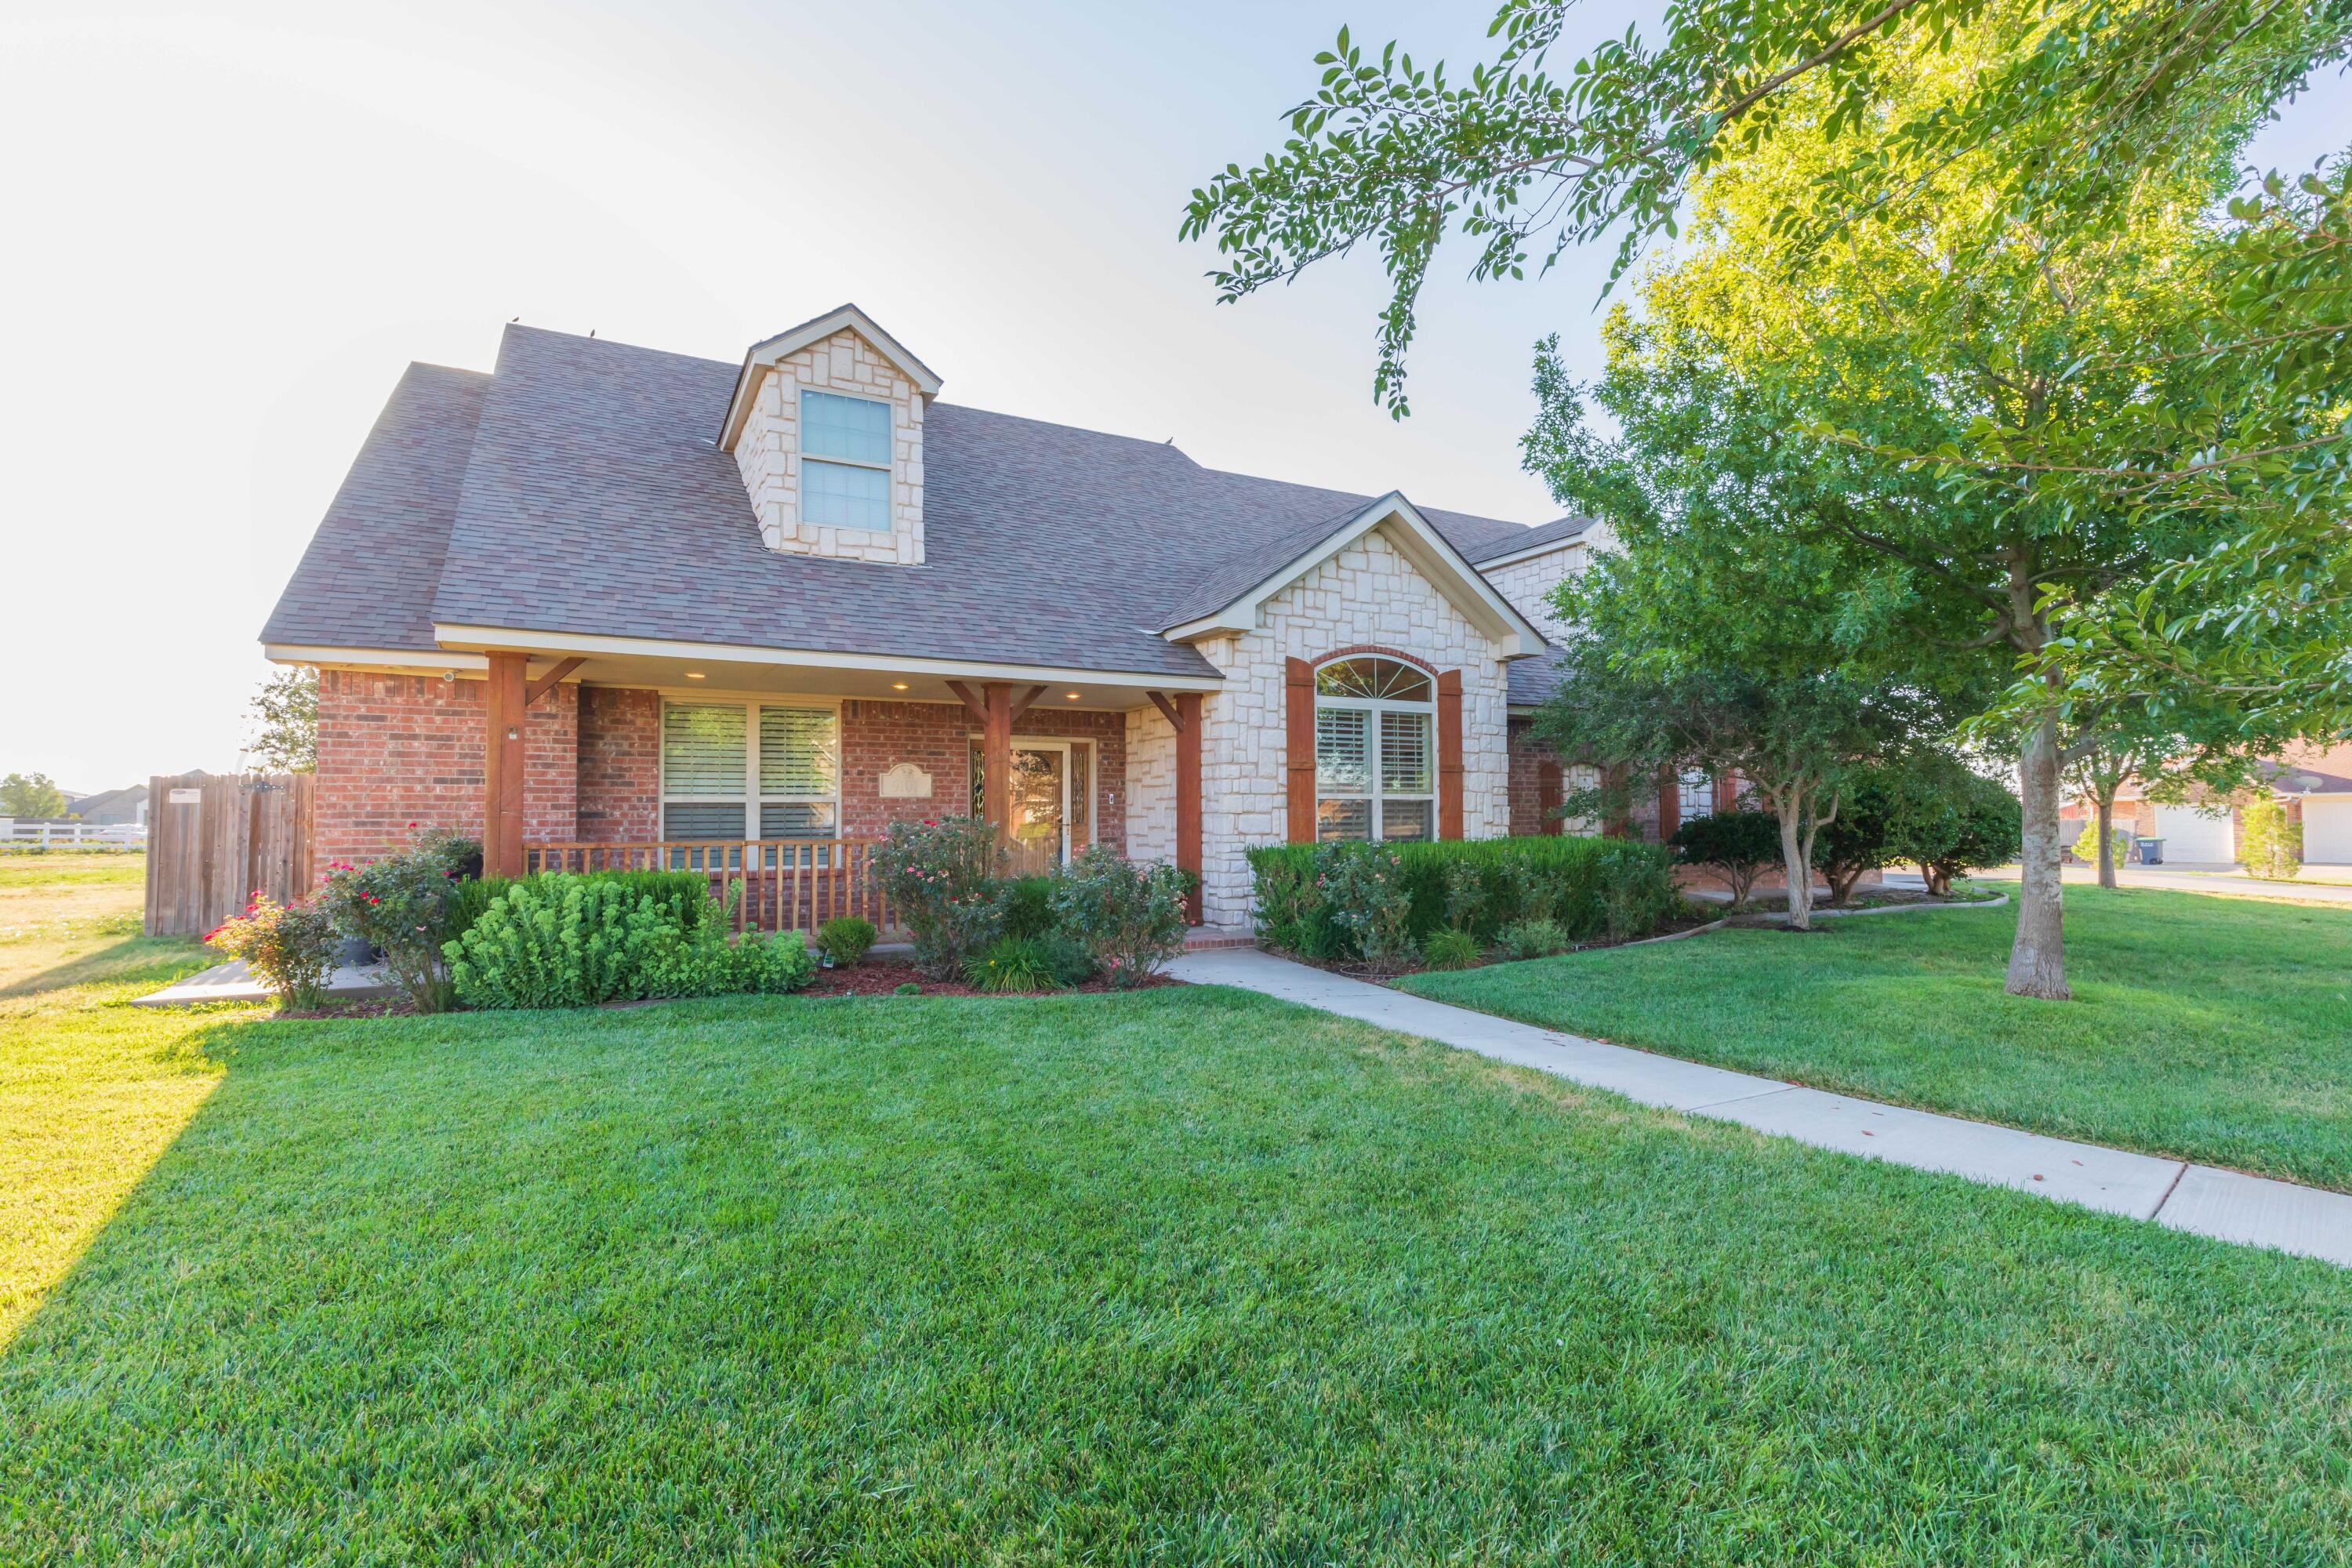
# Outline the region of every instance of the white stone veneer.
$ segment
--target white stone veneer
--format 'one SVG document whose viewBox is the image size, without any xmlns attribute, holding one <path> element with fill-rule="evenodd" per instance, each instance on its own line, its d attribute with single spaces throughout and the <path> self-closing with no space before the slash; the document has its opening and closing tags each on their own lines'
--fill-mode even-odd
<svg viewBox="0 0 2352 1568">
<path fill-rule="evenodd" d="M 763 380 L 733 451 L 768 549 L 790 552 L 914 565 L 924 561 L 922 432 L 924 402 L 919 390 L 855 331 L 845 329 L 782 360 Z M 813 525 L 800 521 L 800 394 L 805 388 L 886 401 L 893 406 L 892 526 L 888 531 Z"/>
<path fill-rule="evenodd" d="M 1508 833 L 1506 667 L 1496 646 L 1414 568 L 1378 529 L 1265 602 L 1254 633 L 1205 639 L 1197 646 L 1226 680 L 1203 701 L 1202 826 L 1204 917 L 1211 925 L 1246 925 L 1253 910 L 1245 848 L 1287 839 L 1286 658 L 1318 660 L 1339 649 L 1372 644 L 1412 655 L 1438 671 L 1459 668 L 1463 679 L 1464 831 L 1469 838 Z M 1129 715 L 1129 854 L 1140 859 L 1173 855 L 1173 731 L 1154 708 Z"/>
<path fill-rule="evenodd" d="M 1486 572 L 1486 580 L 1522 613 L 1528 616 L 1549 639 L 1559 640 L 1565 630 L 1549 600 L 1552 589 L 1582 569 L 1587 554 L 1581 542 L 1570 542 L 1559 548 Z"/>
</svg>

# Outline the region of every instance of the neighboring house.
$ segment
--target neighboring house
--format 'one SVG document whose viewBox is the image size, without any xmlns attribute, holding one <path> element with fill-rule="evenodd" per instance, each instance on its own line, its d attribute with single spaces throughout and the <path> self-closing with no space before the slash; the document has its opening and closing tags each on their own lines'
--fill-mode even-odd
<svg viewBox="0 0 2352 1568">
<path fill-rule="evenodd" d="M 728 865 L 817 864 L 831 842 L 876 838 L 891 820 L 977 810 L 997 824 L 1018 868 L 1046 868 L 1091 842 L 1196 869 L 1203 885 L 1195 920 L 1238 927 L 1250 916 L 1249 846 L 1323 837 L 1402 840 L 1554 831 L 1562 775 L 1511 733 L 1545 693 L 1544 597 L 1591 548 L 1581 519 L 1534 527 L 1204 468 L 1173 447 L 941 403 L 939 376 L 858 309 L 847 305 L 753 346 L 739 364 L 509 326 L 490 374 L 413 364 L 395 387 L 262 635 L 272 659 L 320 668 L 315 846 L 320 864 L 387 853 L 422 821 L 482 833 L 492 870 L 583 862 L 576 846 L 732 841 Z M 1705 795 L 1663 779 L 1650 832 Z"/>
<path fill-rule="evenodd" d="M 2162 837 L 2164 860 L 2171 864 L 2225 864 L 2237 862 L 2243 805 L 2261 789 L 2285 805 L 2290 818 L 2303 825 L 2305 863 L 2318 865 L 2352 865 L 2352 742 L 2327 748 L 2302 746 L 2261 765 L 2265 782 L 2224 801 L 2193 789 L 2190 803 L 2151 802 L 2139 781 L 2126 781 L 2118 790 L 2112 816 L 2116 826 L 2138 837 Z M 2085 798 L 2068 802 L 2065 810 L 2067 842 L 2071 843 L 2095 815 L 2095 803 Z"/>
<path fill-rule="evenodd" d="M 68 814 L 82 822 L 101 826 L 142 826 L 147 822 L 148 786 L 143 784 L 68 800 Z"/>
</svg>

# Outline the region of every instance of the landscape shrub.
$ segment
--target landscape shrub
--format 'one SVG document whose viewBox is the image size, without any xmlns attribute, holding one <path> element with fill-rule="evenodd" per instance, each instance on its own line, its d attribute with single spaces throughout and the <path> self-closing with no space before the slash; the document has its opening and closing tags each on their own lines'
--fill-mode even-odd
<svg viewBox="0 0 2352 1568">
<path fill-rule="evenodd" d="M 609 1001 L 749 992 L 779 993 L 800 989 L 813 977 L 815 964 L 800 932 L 772 938 L 755 932 L 730 942 L 725 913 L 703 881 L 700 902 L 684 911 L 664 892 L 632 885 L 625 877 L 550 873 L 508 884 L 462 935 L 447 942 L 444 953 L 457 998 L 476 1008 L 542 1008 L 592 1005 Z"/>
<path fill-rule="evenodd" d="M 320 900 L 314 898 L 281 905 L 257 889 L 242 914 L 226 921 L 202 940 L 249 965 L 279 1010 L 312 1010 L 320 1006 L 344 940 Z"/>
<path fill-rule="evenodd" d="M 1410 929 L 1412 902 L 1400 856 L 1391 847 L 1359 842 L 1341 842 L 1318 846 L 1315 858 L 1314 884 L 1326 902 L 1332 923 L 1349 938 L 1358 957 L 1378 973 L 1402 969 L 1412 955 L 1413 942 Z M 1444 890 L 1441 867 L 1437 895 L 1443 910 Z"/>
<path fill-rule="evenodd" d="M 2018 798 L 2004 784 L 1959 766 L 1916 799 L 1898 822 L 1891 837 L 1899 859 L 1918 863 L 1931 896 L 1948 897 L 1952 879 L 1969 871 L 2006 865 L 2021 852 L 2021 807 Z"/>
<path fill-rule="evenodd" d="M 967 957 L 990 946 L 1003 931 L 1003 893 L 994 875 L 1000 856 L 992 825 L 968 816 L 919 822 L 893 821 L 872 858 L 874 881 L 880 893 L 895 907 L 914 947 L 917 966 L 934 980 L 957 975 Z"/>
<path fill-rule="evenodd" d="M 1483 950 L 1476 938 L 1465 930 L 1447 929 L 1433 932 L 1422 944 L 1423 962 L 1427 968 L 1433 970 L 1457 970 L 1476 966 L 1483 955 Z"/>
<path fill-rule="evenodd" d="M 2273 797 L 2255 800 L 2242 808 L 2240 824 L 2240 857 L 2249 877 L 2276 880 L 2298 880 L 2303 857 L 2303 824 L 2289 819 L 2285 805 Z"/>
<path fill-rule="evenodd" d="M 458 903 L 459 879 L 478 875 L 481 865 L 479 843 L 438 827 L 418 831 L 408 851 L 362 866 L 333 864 L 317 898 L 340 932 L 377 949 L 383 970 L 418 1012 L 445 1010 L 452 1000 L 443 948 L 451 936 L 450 922 Z"/>
<path fill-rule="evenodd" d="M 1650 932 L 1681 909 L 1669 847 L 1627 839 L 1566 835 L 1383 846 L 1377 853 L 1391 858 L 1409 903 L 1405 933 L 1417 941 L 1446 926 L 1445 868 L 1464 862 L 1479 869 L 1484 896 L 1468 929 L 1482 942 L 1492 940 L 1504 926 L 1532 918 L 1553 920 L 1576 942 Z M 1259 935 L 1267 945 L 1321 961 L 1362 956 L 1352 930 L 1342 924 L 1318 880 L 1318 857 L 1342 847 L 1332 845 L 1264 846 L 1248 851 L 1257 896 Z"/>
<path fill-rule="evenodd" d="M 1507 959 L 1519 961 L 1551 956 L 1571 951 L 1577 943 L 1567 930 L 1555 921 L 1539 917 L 1514 922 L 1502 928 L 1497 936 L 1497 944 Z"/>
<path fill-rule="evenodd" d="M 2071 847 L 2075 858 L 2085 864 L 2095 865 L 2098 859 L 2098 830 L 2095 817 L 2089 820 Z M 2114 864 L 2119 867 L 2127 864 L 2133 843 L 2133 835 L 2129 829 L 2116 826 L 2110 830 Z"/>
<path fill-rule="evenodd" d="M 878 934 L 872 922 L 857 916 L 841 916 L 825 921 L 818 929 L 817 944 L 836 966 L 854 966 L 862 961 L 873 946 Z"/>
<path fill-rule="evenodd" d="M 1084 943 L 1069 931 L 1056 926 L 1035 939 L 1048 971 L 1056 984 L 1066 987 L 1078 984 L 1093 977 L 1097 971 L 1093 956 Z"/>
<path fill-rule="evenodd" d="M 1034 937 L 1005 936 L 965 959 L 961 971 L 967 984 L 981 991 L 999 994 L 1042 991 L 1055 988 L 1056 983 L 1041 940 Z"/>
<path fill-rule="evenodd" d="M 1811 865 L 1822 873 L 1829 885 L 1829 904 L 1844 905 L 1862 875 L 1903 858 L 1895 845 L 1898 820 L 1906 805 L 1906 781 L 1890 770 L 1874 770 L 1839 790 L 1835 816 L 1817 828 Z"/>
<path fill-rule="evenodd" d="M 1444 866 L 1442 875 L 1446 924 L 1452 931 L 1467 932 L 1475 925 L 1484 913 L 1488 900 L 1484 869 L 1469 860 L 1457 858 Z"/>
<path fill-rule="evenodd" d="M 714 908 L 709 874 L 698 870 L 640 869 L 575 872 L 542 871 L 514 879 L 475 877 L 457 881 L 446 923 L 449 941 L 462 936 L 495 899 L 516 886 L 539 887 L 551 878 L 587 879 L 618 887 L 635 897 L 653 896 L 691 930 L 701 919 L 706 908 Z"/>
<path fill-rule="evenodd" d="M 1080 853 L 1053 883 L 1051 908 L 1055 925 L 1081 949 L 1094 968 L 1121 988 L 1141 984 L 1181 950 L 1186 929 L 1184 874 L 1166 863 L 1135 864 L 1107 846 L 1096 845 Z"/>
<path fill-rule="evenodd" d="M 1722 879 L 1731 890 L 1733 910 L 1744 909 L 1756 880 L 1767 869 L 1780 864 L 1782 855 L 1777 816 L 1770 813 L 1743 808 L 1719 812 L 1683 823 L 1669 841 L 1684 863 L 1705 868 Z"/>
<path fill-rule="evenodd" d="M 1059 878 L 1053 875 L 1030 875 L 1005 879 L 999 887 L 1000 912 L 1003 934 L 1009 937 L 1034 938 L 1042 937 L 1055 926 L 1051 900 Z"/>
</svg>

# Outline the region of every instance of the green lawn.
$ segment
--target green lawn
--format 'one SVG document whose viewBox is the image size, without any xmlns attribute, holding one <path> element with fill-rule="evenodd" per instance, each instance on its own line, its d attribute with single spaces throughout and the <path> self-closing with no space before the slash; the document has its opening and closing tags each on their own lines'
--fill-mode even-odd
<svg viewBox="0 0 2352 1568">
<path fill-rule="evenodd" d="M 2352 1274 L 1692 1121 L 1262 999 L 1213 989 L 1034 1001 L 736 999 L 600 1013 L 279 1024 L 247 1012 L 160 1017 L 122 1009 L 127 983 L 45 988 L 50 963 L 0 1007 L 0 1194 L 79 1171 L 49 1203 L 47 1244 L 0 1255 L 24 1309 L 0 1324 L 0 1563 L 2027 1563 L 2305 1564 L 2352 1562 Z"/>
<path fill-rule="evenodd" d="M 2068 968 L 2076 999 L 2057 1005 L 2004 995 L 2003 966 L 2015 923 L 2012 908 L 1882 915 L 1827 922 L 1812 936 L 1745 928 L 1670 942 L 1412 978 L 1403 984 L 1421 994 L 1612 1041 L 1811 1084 L 2083 1139 L 2352 1190 L 2352 910 L 2152 890 L 2066 888 Z"/>
</svg>

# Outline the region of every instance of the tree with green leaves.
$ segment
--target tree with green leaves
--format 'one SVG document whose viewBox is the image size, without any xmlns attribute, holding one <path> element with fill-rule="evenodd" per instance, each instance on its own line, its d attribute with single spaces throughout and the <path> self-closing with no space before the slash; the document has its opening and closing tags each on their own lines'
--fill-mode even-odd
<svg viewBox="0 0 2352 1568">
<path fill-rule="evenodd" d="M 68 802 L 66 795 L 47 774 L 13 773 L 0 780 L 0 815 L 27 818 L 51 818 L 64 816 Z"/>
<path fill-rule="evenodd" d="M 1821 628 L 1801 562 L 1764 563 L 1750 586 L 1763 587 L 1762 604 L 1732 605 L 1721 577 L 1691 570 L 1670 552 L 1640 542 L 1603 556 L 1554 596 L 1568 630 L 1556 658 L 1557 686 L 1536 719 L 1536 737 L 1564 757 L 1601 767 L 1601 782 L 1563 803 L 1570 815 L 1619 819 L 1628 807 L 1632 781 L 1671 766 L 1740 776 L 1777 823 L 1790 925 L 1809 930 L 1815 839 L 1839 816 L 1843 793 L 1858 772 L 1896 755 L 1950 721 L 1928 694 L 1872 675 L 1863 660 L 1839 661 Z"/>
<path fill-rule="evenodd" d="M 2352 42 L 2352 0 L 2290 7 L 2266 0 L 1948 0 L 1798 6 L 1777 0 L 1679 0 L 1655 51 L 1628 35 L 1556 78 L 1545 65 L 1566 10 L 1560 0 L 1513 0 L 1496 18 L 1501 53 L 1464 78 L 1340 41 L 1283 150 L 1196 191 L 1184 232 L 1217 239 L 1220 294 L 1234 300 L 1362 242 L 1377 244 L 1393 283 L 1374 388 L 1399 414 L 1418 286 L 1449 231 L 1477 240 L 1476 277 L 1520 273 L 1538 235 L 1559 251 L 1622 226 L 1619 271 L 1690 202 L 1700 218 L 1694 252 L 1649 293 L 1651 341 L 1612 345 L 1612 377 L 1625 353 L 1655 359 L 1647 397 L 1670 399 L 1675 380 L 1738 389 L 1740 426 L 1770 433 L 1760 468 L 1782 520 L 1845 550 L 1843 625 L 1919 652 L 1923 684 L 2011 682 L 1998 724 L 2020 752 L 2026 879 L 2008 984 L 2021 994 L 2065 995 L 2055 798 L 2065 755 L 2122 704 L 2164 707 L 2186 682 L 2316 733 L 2352 720 L 2341 694 L 2347 491 L 2352 312 L 2343 309 L 2345 185 L 2317 179 L 2211 222 L 2251 127 Z M 1559 489 L 1627 488 L 1545 458 L 1540 426 L 1530 452 Z M 1551 396 L 1547 420 L 1572 427 L 1575 406 Z M 1837 446 L 1846 467 L 1800 447 Z"/>
<path fill-rule="evenodd" d="M 277 672 L 266 679 L 249 701 L 249 735 L 246 749 L 249 761 L 267 772 L 315 773 L 317 763 L 319 671 L 304 668 Z"/>
</svg>

